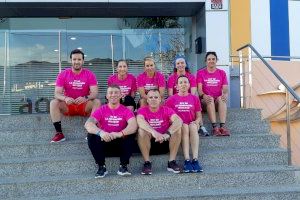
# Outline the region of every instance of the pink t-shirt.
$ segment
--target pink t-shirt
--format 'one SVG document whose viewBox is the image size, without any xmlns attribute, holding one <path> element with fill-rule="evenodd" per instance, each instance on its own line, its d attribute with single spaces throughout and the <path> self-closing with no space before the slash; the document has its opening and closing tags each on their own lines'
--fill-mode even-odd
<svg viewBox="0 0 300 200">
<path fill-rule="evenodd" d="M 167 88 L 169 89 L 173 89 L 173 94 L 179 93 L 178 92 L 176 85 L 178 77 L 177 73 L 173 73 L 169 78 L 167 84 Z M 190 73 L 186 73 L 185 75 L 188 79 L 190 83 L 190 88 L 195 87 L 197 87 L 196 83 L 196 79 L 194 75 Z M 191 91 L 189 88 L 189 92 Z"/>
<path fill-rule="evenodd" d="M 227 79 L 225 71 L 220 69 L 216 69 L 216 71 L 212 73 L 209 73 L 206 68 L 204 69 L 198 70 L 197 75 L 197 83 L 201 83 L 202 84 L 202 88 L 204 93 L 213 97 L 216 98 L 222 95 L 222 89 L 223 85 L 228 85 Z"/>
<path fill-rule="evenodd" d="M 167 131 L 171 124 L 171 116 L 176 113 L 170 108 L 166 106 L 160 106 L 159 110 L 156 112 L 151 112 L 148 106 L 147 106 L 139 109 L 137 114 L 140 115 L 142 115 L 147 122 L 148 122 L 150 126 L 158 132 L 162 134 L 163 134 Z"/>
<path fill-rule="evenodd" d="M 150 90 L 153 89 L 159 89 L 159 87 L 165 87 L 165 80 L 164 76 L 160 72 L 156 71 L 154 76 L 151 78 L 147 76 L 146 72 L 144 72 L 137 77 L 137 84 L 138 88 L 141 87 L 143 87 L 144 88 L 146 93 Z"/>
<path fill-rule="evenodd" d="M 183 123 L 188 124 L 189 124 L 196 119 L 196 112 L 202 111 L 200 101 L 198 97 L 194 95 L 190 94 L 189 94 L 186 96 L 179 96 L 178 94 L 174 94 L 176 95 L 171 96 L 166 100 L 165 105 L 173 109 L 178 116 L 182 119 Z"/>
<path fill-rule="evenodd" d="M 109 132 L 107 133 L 114 132 L 119 132 L 126 128 L 127 126 L 127 121 L 132 118 L 134 117 L 134 113 L 131 111 L 126 107 L 120 104 L 117 108 L 113 109 L 109 108 L 108 104 L 104 104 L 106 105 L 103 105 L 90 115 L 98 121 L 98 127 L 104 131 Z"/>
<path fill-rule="evenodd" d="M 120 80 L 118 77 L 118 74 L 117 74 L 110 76 L 108 80 L 108 86 L 115 84 L 119 85 L 119 86 L 121 90 L 122 96 L 124 97 L 129 95 L 130 97 L 131 92 L 136 92 L 137 89 L 136 84 L 136 78 L 131 74 L 127 74 L 127 76 L 124 80 Z"/>
<path fill-rule="evenodd" d="M 82 97 L 90 94 L 90 86 L 96 86 L 97 82 L 95 74 L 89 70 L 83 68 L 79 74 L 77 74 L 73 73 L 71 68 L 67 69 L 66 69 L 60 73 L 57 77 L 56 84 L 57 87 L 63 87 L 64 91 L 64 94 L 69 97 L 71 97 L 75 99 L 80 96 Z"/>
</svg>

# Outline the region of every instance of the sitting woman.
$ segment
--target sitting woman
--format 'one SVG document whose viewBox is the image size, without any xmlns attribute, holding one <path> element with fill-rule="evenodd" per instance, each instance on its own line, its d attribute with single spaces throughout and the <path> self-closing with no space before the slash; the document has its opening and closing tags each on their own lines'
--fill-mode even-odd
<svg viewBox="0 0 300 200">
<path fill-rule="evenodd" d="M 140 94 L 140 99 L 139 104 L 140 102 L 140 107 L 143 107 L 147 105 L 147 100 L 146 102 L 148 90 L 155 89 L 159 90 L 160 95 L 162 99 L 164 99 L 165 83 L 165 79 L 163 75 L 158 71 L 156 69 L 154 60 L 150 57 L 145 57 L 144 60 L 144 72 L 140 74 L 137 78 L 137 84 L 138 90 Z"/>
<path fill-rule="evenodd" d="M 174 61 L 174 72 L 169 78 L 167 82 L 168 94 L 168 96 L 171 96 L 179 92 L 178 91 L 178 90 L 176 82 L 179 76 L 182 75 L 186 76 L 189 79 L 190 85 L 189 93 L 195 95 L 197 90 L 196 79 L 194 75 L 189 72 L 189 69 L 188 64 L 186 60 L 183 56 L 177 56 Z"/>
<path fill-rule="evenodd" d="M 120 87 L 122 96 L 121 100 L 121 104 L 127 107 L 133 112 L 136 108 L 136 104 L 134 100 L 136 91 L 137 90 L 136 83 L 136 79 L 132 74 L 128 73 L 128 64 L 126 60 L 119 60 L 117 64 L 117 74 L 115 74 L 109 77 L 108 82 L 108 86 L 114 85 L 118 85 Z"/>
<path fill-rule="evenodd" d="M 198 92 L 203 104 L 204 109 L 206 109 L 209 117 L 209 119 L 212 125 L 212 135 L 217 136 L 230 136 L 230 131 L 225 127 L 227 112 L 228 88 L 228 83 L 226 74 L 224 70 L 218 69 L 216 64 L 218 59 L 216 52 L 207 52 L 205 58 L 207 66 L 203 69 L 198 70 L 197 75 Z M 217 122 L 216 111 L 218 111 L 219 118 L 220 122 L 220 127 L 217 126 Z"/>
<path fill-rule="evenodd" d="M 198 97 L 188 92 L 190 87 L 189 79 L 186 76 L 182 75 L 177 78 L 177 84 L 178 94 L 169 97 L 166 101 L 165 105 L 173 109 L 178 116 L 182 119 L 183 125 L 181 129 L 182 135 L 182 147 L 185 160 L 184 163 L 183 171 L 187 173 L 192 172 L 202 172 L 203 170 L 198 160 L 199 141 L 199 137 L 198 133 L 199 125 L 203 124 L 202 120 L 201 107 L 200 101 Z M 192 152 L 192 161 L 190 160 L 190 156 L 189 151 L 190 145 Z"/>
</svg>

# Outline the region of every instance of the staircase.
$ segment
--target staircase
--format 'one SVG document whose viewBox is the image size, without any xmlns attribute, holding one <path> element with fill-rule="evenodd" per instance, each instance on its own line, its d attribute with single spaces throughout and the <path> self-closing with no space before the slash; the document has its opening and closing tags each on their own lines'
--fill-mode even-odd
<svg viewBox="0 0 300 200">
<path fill-rule="evenodd" d="M 101 199 L 192 199 L 215 200 L 256 200 L 260 199 L 267 200 L 300 200 L 300 185 L 296 178 L 299 169 L 287 165 L 287 151 L 279 147 L 279 136 L 270 133 L 269 124 L 261 119 L 260 110 L 252 109 L 230 109 L 228 113 L 228 120 L 227 125 L 233 135 L 229 137 L 201 137 L 199 160 L 203 163 L 204 173 L 174 174 L 166 171 L 168 155 L 160 155 L 152 156 L 153 172 L 152 176 L 141 176 L 140 172 L 143 162 L 142 158 L 139 154 L 132 156 L 129 168 L 134 175 L 127 177 L 121 177 L 116 174 L 120 159 L 116 157 L 107 158 L 106 163 L 109 173 L 104 179 L 95 179 L 94 175 L 97 169 L 85 139 L 86 132 L 83 127 L 85 119 L 80 117 L 70 118 L 64 118 L 62 124 L 67 141 L 57 144 L 49 144 L 54 129 L 48 115 L 29 115 L 1 116 L 0 149 L 0 199 Z M 180 152 L 177 159 L 183 164 L 183 158 Z M 204 123 L 209 127 L 207 116 L 204 114 Z"/>
</svg>

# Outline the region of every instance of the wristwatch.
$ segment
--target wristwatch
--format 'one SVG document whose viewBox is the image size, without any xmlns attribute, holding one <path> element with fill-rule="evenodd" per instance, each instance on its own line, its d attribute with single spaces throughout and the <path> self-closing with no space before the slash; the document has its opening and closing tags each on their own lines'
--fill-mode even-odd
<svg viewBox="0 0 300 200">
<path fill-rule="evenodd" d="M 172 134 L 171 134 L 169 130 L 167 130 L 166 133 L 168 135 L 171 137 Z"/>
</svg>

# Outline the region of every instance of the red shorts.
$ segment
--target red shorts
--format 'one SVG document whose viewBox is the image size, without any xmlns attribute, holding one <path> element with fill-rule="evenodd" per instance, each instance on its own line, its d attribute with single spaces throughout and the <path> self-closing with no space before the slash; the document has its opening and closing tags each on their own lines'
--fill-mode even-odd
<svg viewBox="0 0 300 200">
<path fill-rule="evenodd" d="M 78 104 L 73 104 L 67 105 L 68 109 L 68 112 L 65 112 L 64 115 L 69 116 L 88 116 L 89 114 L 90 113 L 86 113 L 85 109 L 87 102 L 77 105 Z"/>
</svg>

